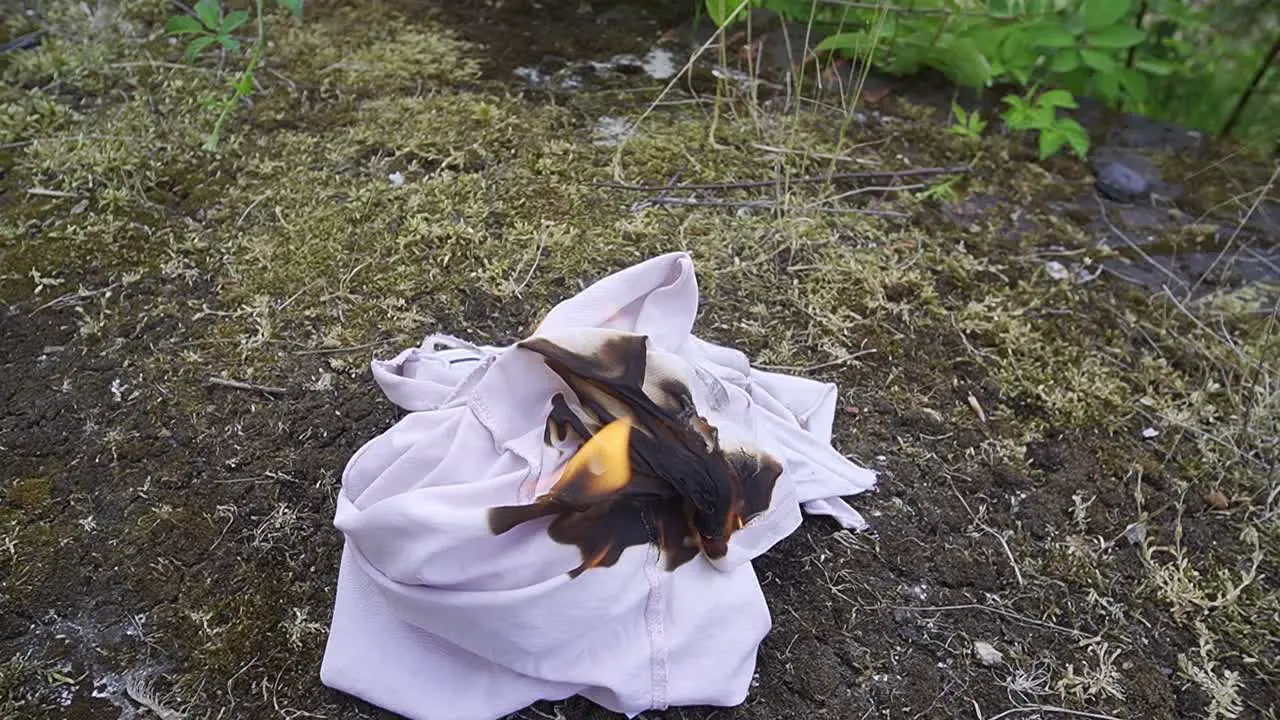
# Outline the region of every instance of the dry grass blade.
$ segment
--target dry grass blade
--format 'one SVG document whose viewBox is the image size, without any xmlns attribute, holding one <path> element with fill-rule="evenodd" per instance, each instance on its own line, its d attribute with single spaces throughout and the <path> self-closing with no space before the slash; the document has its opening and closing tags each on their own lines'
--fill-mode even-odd
<svg viewBox="0 0 1280 720">
<path fill-rule="evenodd" d="M 689 183 L 673 185 L 644 185 L 609 182 L 592 182 L 593 186 L 612 189 L 649 192 L 665 190 L 699 190 L 703 191 L 760 188 L 804 184 L 827 183 L 838 181 L 929 176 L 948 174 L 963 174 L 971 172 L 971 168 L 966 166 L 916 168 L 894 171 L 864 171 L 836 173 L 818 176 L 793 177 L 756 181 L 732 181 L 720 183 Z"/>
<path fill-rule="evenodd" d="M 261 385 L 214 376 L 207 379 L 207 384 L 235 389 L 253 391 L 258 391 L 273 395 L 289 393 L 287 389 L 278 387 Z"/>
</svg>

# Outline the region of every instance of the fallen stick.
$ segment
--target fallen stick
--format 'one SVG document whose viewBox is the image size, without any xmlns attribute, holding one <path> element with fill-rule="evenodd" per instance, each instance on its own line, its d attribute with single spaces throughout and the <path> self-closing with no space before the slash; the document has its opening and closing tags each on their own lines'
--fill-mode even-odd
<svg viewBox="0 0 1280 720">
<path fill-rule="evenodd" d="M 66 192 L 38 187 L 33 187 L 26 190 L 28 194 L 47 197 L 68 198 L 80 197 L 75 193 Z"/>
<path fill-rule="evenodd" d="M 591 184 L 596 187 L 622 190 L 651 192 L 669 190 L 714 190 L 743 189 L 784 185 L 820 183 L 837 180 L 913 177 L 931 175 L 968 173 L 971 169 L 967 166 L 920 168 L 897 171 L 871 171 L 836 173 L 829 175 L 769 180 L 720 183 L 692 183 L 677 185 L 640 185 L 597 181 Z"/>
<path fill-rule="evenodd" d="M 763 209 L 761 210 L 778 210 L 800 212 L 815 212 L 839 214 L 855 214 L 894 217 L 911 217 L 906 213 L 894 211 L 850 208 L 803 206 L 790 207 L 767 201 L 731 201 L 660 196 L 637 202 L 632 209 L 640 209 L 647 206 L 667 207 L 672 206 L 717 207 Z"/>
<path fill-rule="evenodd" d="M 288 390 L 283 388 L 253 384 L 214 376 L 207 378 L 209 384 L 235 389 L 265 392 L 269 394 L 286 394 Z"/>
</svg>

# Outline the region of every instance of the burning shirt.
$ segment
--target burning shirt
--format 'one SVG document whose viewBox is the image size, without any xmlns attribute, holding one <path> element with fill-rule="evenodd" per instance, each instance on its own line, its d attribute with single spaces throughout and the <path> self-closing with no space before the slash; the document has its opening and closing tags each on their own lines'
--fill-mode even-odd
<svg viewBox="0 0 1280 720">
<path fill-rule="evenodd" d="M 848 529 L 866 525 L 842 498 L 873 488 L 876 475 L 841 456 L 830 444 L 837 389 L 831 384 L 755 370 L 737 350 L 705 342 L 691 333 L 699 296 L 691 259 L 674 252 L 619 271 L 554 307 L 529 339 L 508 347 L 479 346 L 439 334 L 371 368 L 384 394 L 409 414 L 356 451 L 344 470 L 334 522 L 345 538 L 332 623 L 320 676 L 325 684 L 415 720 L 491 720 L 544 700 L 580 695 L 624 715 L 682 705 L 737 705 L 747 696 L 759 644 L 772 622 L 751 561 L 800 526 L 802 510 L 832 517 Z"/>
</svg>

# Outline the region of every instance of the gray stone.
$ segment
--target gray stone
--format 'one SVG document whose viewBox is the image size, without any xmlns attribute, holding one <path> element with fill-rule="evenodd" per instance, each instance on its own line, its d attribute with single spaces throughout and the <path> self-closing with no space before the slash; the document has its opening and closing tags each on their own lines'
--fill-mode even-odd
<svg viewBox="0 0 1280 720">
<path fill-rule="evenodd" d="M 1149 195 L 1152 183 L 1141 172 L 1122 160 L 1101 163 L 1096 172 L 1096 186 L 1099 192 L 1110 199 L 1122 202 L 1134 202 L 1142 199 Z"/>
</svg>

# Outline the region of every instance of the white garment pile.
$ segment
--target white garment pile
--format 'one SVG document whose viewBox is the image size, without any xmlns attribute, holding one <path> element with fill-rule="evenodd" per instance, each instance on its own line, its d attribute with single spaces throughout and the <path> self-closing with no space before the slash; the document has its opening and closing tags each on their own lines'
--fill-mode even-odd
<svg viewBox="0 0 1280 720">
<path fill-rule="evenodd" d="M 389 399 L 410 413 L 357 451 L 345 467 L 334 523 L 345 538 L 330 633 L 321 669 L 323 684 L 414 720 L 494 720 L 543 699 L 558 700 L 577 694 L 631 718 L 646 710 L 688 705 L 734 706 L 746 699 L 759 645 L 772 622 L 750 561 L 798 528 L 803 510 L 833 517 L 845 528 L 865 529 L 862 517 L 840 498 L 872 489 L 877 476 L 842 456 L 829 444 L 837 398 L 835 385 L 751 369 L 745 354 L 693 336 L 698 294 L 692 259 L 679 252 L 658 256 L 607 277 L 553 308 L 530 339 L 508 347 L 480 346 L 438 334 L 388 360 L 372 362 L 373 377 Z M 685 418 L 684 437 L 717 439 L 725 448 L 739 448 L 732 470 L 760 475 L 758 486 L 732 496 L 741 517 L 702 513 L 693 525 L 728 523 L 727 543 L 700 553 L 697 538 L 672 543 L 671 534 L 685 532 L 679 510 L 613 514 L 631 525 L 593 524 L 538 516 L 494 530 L 495 508 L 533 504 L 563 484 L 575 445 L 563 429 L 567 406 L 578 417 L 591 416 L 589 394 L 602 385 L 563 374 L 565 363 L 585 372 L 632 374 L 655 403 Z M 650 469 L 642 458 L 631 465 L 635 487 Z M 617 490 L 594 475 L 587 494 Z M 587 430 L 611 437 L 598 416 Z M 637 444 L 658 434 L 631 433 Z M 587 544 L 564 541 L 576 532 Z"/>
</svg>

